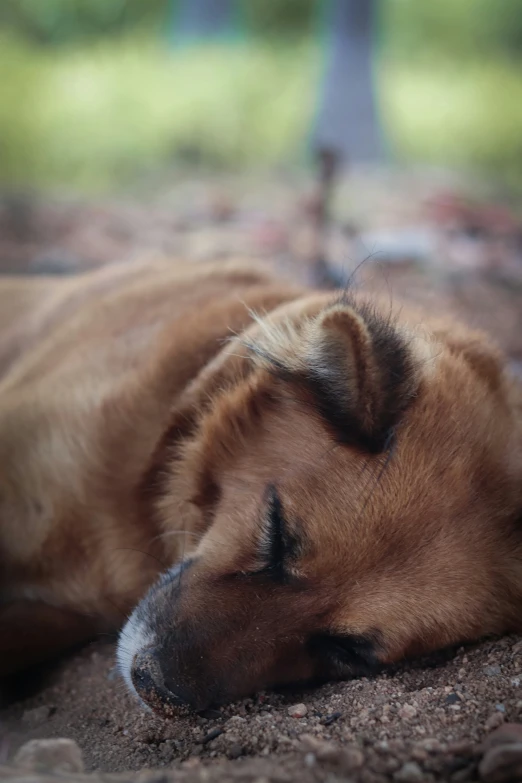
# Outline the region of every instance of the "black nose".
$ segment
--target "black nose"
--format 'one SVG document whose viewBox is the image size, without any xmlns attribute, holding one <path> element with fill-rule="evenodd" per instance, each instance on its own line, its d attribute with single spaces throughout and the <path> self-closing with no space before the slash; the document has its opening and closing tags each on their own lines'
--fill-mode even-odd
<svg viewBox="0 0 522 783">
<path fill-rule="evenodd" d="M 188 706 L 186 702 L 178 695 L 166 686 L 164 676 L 162 672 L 158 657 L 154 648 L 135 656 L 131 670 L 131 680 L 139 695 L 154 711 L 167 714 L 172 707 Z"/>
</svg>

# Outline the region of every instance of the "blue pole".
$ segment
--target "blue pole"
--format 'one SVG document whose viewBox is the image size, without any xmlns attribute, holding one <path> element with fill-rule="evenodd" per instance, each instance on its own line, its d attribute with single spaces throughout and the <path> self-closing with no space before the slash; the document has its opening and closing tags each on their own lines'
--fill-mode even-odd
<svg viewBox="0 0 522 783">
<path fill-rule="evenodd" d="M 326 67 L 322 82 L 317 115 L 312 136 L 312 146 L 315 153 L 327 151 L 341 162 L 379 159 L 382 152 L 382 143 L 375 102 L 372 42 L 375 0 L 328 0 L 325 19 Z"/>
</svg>

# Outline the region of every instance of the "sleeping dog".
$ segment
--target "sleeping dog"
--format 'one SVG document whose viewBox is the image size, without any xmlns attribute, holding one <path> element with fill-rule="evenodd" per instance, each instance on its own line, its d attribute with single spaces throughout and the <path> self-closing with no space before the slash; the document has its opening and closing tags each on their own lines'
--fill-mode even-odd
<svg viewBox="0 0 522 783">
<path fill-rule="evenodd" d="M 214 264 L 152 263 L 114 266 L 72 278 L 1 278 L 0 286 L 0 672 L 5 675 L 123 624 L 116 657 L 129 688 L 146 704 L 165 714 L 181 705 L 198 710 L 275 685 L 364 674 L 384 664 L 490 634 L 522 628 L 522 391 L 506 372 L 504 359 L 486 337 L 448 320 L 348 291 L 332 294 L 292 286 L 255 267 L 233 262 Z"/>
</svg>

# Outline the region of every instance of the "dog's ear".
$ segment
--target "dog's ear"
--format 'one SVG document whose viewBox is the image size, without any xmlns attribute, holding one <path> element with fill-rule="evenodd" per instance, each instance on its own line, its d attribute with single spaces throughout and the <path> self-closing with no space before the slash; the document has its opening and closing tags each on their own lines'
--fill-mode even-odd
<svg viewBox="0 0 522 783">
<path fill-rule="evenodd" d="M 363 445 L 368 451 L 379 452 L 384 448 L 391 429 L 415 392 L 416 380 L 412 353 L 404 336 L 400 335 L 394 324 L 369 310 L 360 312 L 347 305 L 340 304 L 322 313 L 311 325 L 305 344 L 305 383 L 312 392 L 323 417 L 330 422 L 339 441 Z"/>
<path fill-rule="evenodd" d="M 200 423 L 218 396 L 244 381 L 253 370 L 247 351 L 238 341 L 234 340 L 223 348 L 217 356 L 201 371 L 180 396 L 171 412 L 168 424 L 156 446 L 141 482 L 141 493 L 146 503 L 150 497 L 155 498 L 161 486 L 168 487 L 173 480 L 180 480 L 175 465 L 192 454 L 189 464 L 193 467 L 197 463 L 197 469 L 189 469 L 190 479 L 183 488 L 187 492 L 163 492 L 162 511 L 168 515 L 172 510 L 169 505 L 171 496 L 175 498 L 179 495 L 192 504 L 203 509 L 205 519 L 209 517 L 219 497 L 219 491 L 213 474 L 206 466 L 206 461 L 199 458 L 201 449 L 196 441 Z"/>
<path fill-rule="evenodd" d="M 252 366 L 248 359 L 247 350 L 236 339 L 223 348 L 215 358 L 205 366 L 180 396 L 171 413 L 169 424 L 158 447 L 159 451 L 164 452 L 167 443 L 171 457 L 179 441 L 188 437 L 194 432 L 205 412 L 212 407 L 213 402 L 217 396 L 246 379 L 252 370 Z"/>
<path fill-rule="evenodd" d="M 399 331 L 391 319 L 384 318 L 369 307 L 353 305 L 344 301 L 328 308 L 301 324 L 265 330 L 260 342 L 252 347 L 259 359 L 282 379 L 292 384 L 301 395 L 305 395 L 332 430 L 337 441 L 358 446 L 372 453 L 378 453 L 386 449 L 391 429 L 415 393 L 418 375 L 411 345 L 406 336 Z"/>
</svg>

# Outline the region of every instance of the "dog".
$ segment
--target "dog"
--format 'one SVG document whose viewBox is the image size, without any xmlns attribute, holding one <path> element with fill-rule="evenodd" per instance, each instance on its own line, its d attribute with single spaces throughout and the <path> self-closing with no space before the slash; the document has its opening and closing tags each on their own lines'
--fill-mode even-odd
<svg viewBox="0 0 522 783">
<path fill-rule="evenodd" d="M 163 261 L 117 265 L 69 278 L 2 278 L 0 288 L 0 671 L 4 676 L 123 624 L 117 647 L 118 666 L 131 691 L 153 710 L 168 715 L 179 708 L 202 710 L 271 687 L 369 674 L 382 666 L 451 645 L 522 629 L 522 390 L 507 372 L 505 359 L 488 338 L 446 318 L 367 296 L 359 290 L 317 291 L 285 282 L 260 267 L 233 261 L 195 264 Z"/>
</svg>

